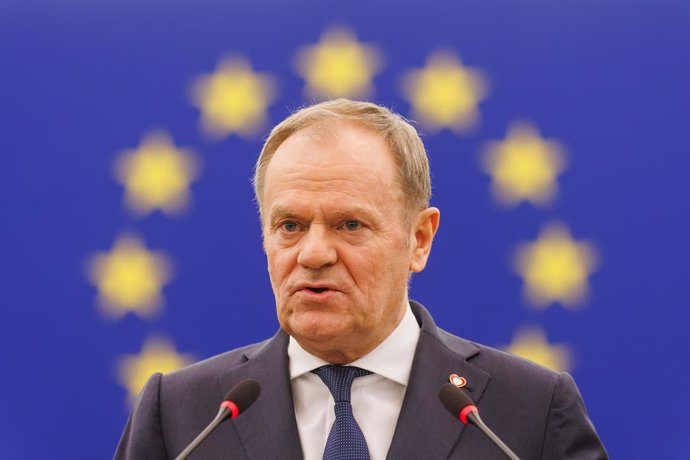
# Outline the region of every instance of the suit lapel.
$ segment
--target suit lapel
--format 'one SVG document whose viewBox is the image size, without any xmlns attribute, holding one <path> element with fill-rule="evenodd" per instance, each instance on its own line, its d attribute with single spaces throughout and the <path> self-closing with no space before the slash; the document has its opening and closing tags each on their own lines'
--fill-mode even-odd
<svg viewBox="0 0 690 460">
<path fill-rule="evenodd" d="M 408 385 L 393 439 L 387 457 L 391 459 L 404 458 L 447 458 L 455 447 L 464 429 L 464 425 L 455 417 L 453 417 L 439 401 L 438 392 L 443 384 L 448 383 L 450 374 L 455 373 L 467 379 L 470 398 L 478 402 L 490 378 L 488 373 L 468 363 L 466 360 L 480 351 L 475 345 L 448 335 L 436 327 L 427 311 L 421 305 L 411 302 L 414 313 L 421 325 L 420 336 L 415 355 Z"/>
<path fill-rule="evenodd" d="M 288 335 L 281 331 L 277 335 L 258 348 L 246 354 L 247 362 L 229 371 L 218 380 L 223 394 L 230 388 L 244 379 L 251 378 L 259 382 L 262 390 L 258 399 L 249 409 L 235 420 L 223 427 L 227 430 L 234 430 L 242 443 L 247 458 L 267 458 L 302 459 L 302 453 L 295 418 L 288 366 L 287 347 Z M 227 439 L 231 439 L 230 432 Z M 230 457 L 235 457 L 233 452 Z"/>
</svg>

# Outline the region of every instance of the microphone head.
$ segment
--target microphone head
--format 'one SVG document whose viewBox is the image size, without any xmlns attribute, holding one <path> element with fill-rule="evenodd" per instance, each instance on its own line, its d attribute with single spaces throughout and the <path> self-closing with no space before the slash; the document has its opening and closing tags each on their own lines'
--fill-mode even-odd
<svg viewBox="0 0 690 460">
<path fill-rule="evenodd" d="M 242 381 L 230 389 L 224 398 L 224 403 L 229 402 L 233 403 L 237 409 L 237 413 L 233 417 L 243 412 L 253 404 L 259 396 L 261 391 L 261 388 L 258 382 L 252 379 L 247 379 Z"/>
<path fill-rule="evenodd" d="M 454 417 L 458 417 L 461 412 L 466 408 L 470 406 L 474 407 L 474 403 L 471 398 L 467 395 L 465 391 L 461 390 L 451 383 L 447 383 L 441 387 L 439 394 L 439 398 L 441 402 L 450 412 Z"/>
</svg>

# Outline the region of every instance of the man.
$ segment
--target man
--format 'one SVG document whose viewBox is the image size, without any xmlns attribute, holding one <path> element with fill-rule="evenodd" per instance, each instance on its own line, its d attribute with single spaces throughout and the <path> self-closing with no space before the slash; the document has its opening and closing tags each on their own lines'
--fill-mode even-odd
<svg viewBox="0 0 690 460">
<path fill-rule="evenodd" d="M 269 340 L 220 355 L 167 375 L 153 375 L 139 396 L 117 450 L 116 458 L 173 458 L 202 430 L 215 414 L 225 392 L 240 381 L 253 377 L 263 389 L 254 405 L 232 422 L 225 422 L 192 454 L 199 458 L 392 458 L 502 458 L 501 452 L 475 428 L 465 428 L 438 401 L 438 391 L 454 372 L 466 381 L 465 389 L 481 410 L 483 419 L 522 458 L 607 458 L 570 375 L 555 373 L 502 352 L 457 338 L 437 328 L 425 308 L 407 299 L 408 276 L 424 269 L 439 222 L 439 210 L 428 205 L 431 190 L 426 152 L 416 130 L 400 117 L 374 104 L 340 100 L 313 105 L 288 117 L 272 131 L 257 162 L 254 183 L 262 224 L 264 245 L 281 330 Z"/>
</svg>

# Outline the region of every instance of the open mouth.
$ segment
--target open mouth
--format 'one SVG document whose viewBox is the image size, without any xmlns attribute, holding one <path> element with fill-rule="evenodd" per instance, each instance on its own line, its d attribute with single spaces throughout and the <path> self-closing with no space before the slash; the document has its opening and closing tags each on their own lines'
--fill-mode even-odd
<svg viewBox="0 0 690 460">
<path fill-rule="evenodd" d="M 314 288 L 310 287 L 306 289 L 312 292 L 319 293 L 321 293 L 329 289 L 327 288 Z"/>
</svg>

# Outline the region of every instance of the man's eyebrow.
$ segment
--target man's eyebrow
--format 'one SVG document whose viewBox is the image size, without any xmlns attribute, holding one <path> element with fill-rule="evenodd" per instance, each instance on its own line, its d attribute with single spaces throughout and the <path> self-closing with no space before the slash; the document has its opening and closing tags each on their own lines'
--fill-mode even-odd
<svg viewBox="0 0 690 460">
<path fill-rule="evenodd" d="M 355 218 L 359 217 L 370 218 L 374 218 L 376 214 L 370 209 L 359 206 L 354 206 L 343 209 L 336 209 L 328 212 L 329 216 L 335 217 L 336 219 L 341 218 Z M 275 206 L 270 209 L 269 214 L 269 218 L 271 222 L 284 218 L 294 217 L 295 218 L 300 217 L 299 213 L 293 209 L 281 206 Z"/>
<path fill-rule="evenodd" d="M 269 216 L 269 220 L 273 221 L 277 219 L 288 217 L 295 217 L 298 215 L 295 211 L 285 207 L 279 206 L 275 206 L 270 209 Z"/>
</svg>

